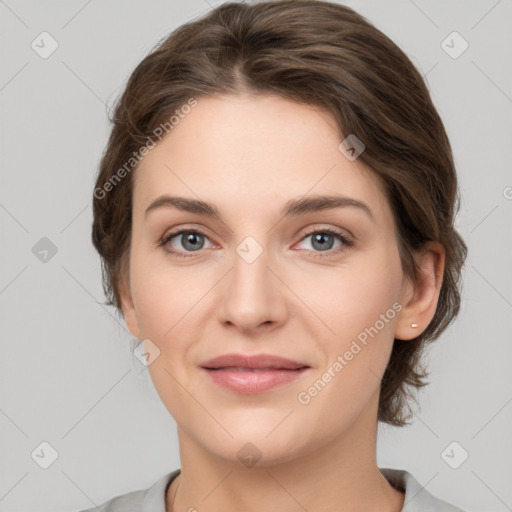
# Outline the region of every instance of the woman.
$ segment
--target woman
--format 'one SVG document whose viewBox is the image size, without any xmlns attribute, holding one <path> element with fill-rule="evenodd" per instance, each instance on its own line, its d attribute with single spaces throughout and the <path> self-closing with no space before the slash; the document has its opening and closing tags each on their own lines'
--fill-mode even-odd
<svg viewBox="0 0 512 512">
<path fill-rule="evenodd" d="M 149 489 L 118 496 L 101 505 L 103 512 L 273 510 L 460 511 L 426 492 L 408 471 L 377 467 L 376 459 L 377 421 L 397 426 L 408 424 L 410 392 L 426 384 L 419 358 L 425 345 L 437 339 L 459 312 L 459 280 L 467 248 L 453 226 L 458 204 L 457 180 L 449 140 L 422 78 L 405 54 L 374 26 L 348 7 L 326 2 L 285 0 L 255 4 L 228 3 L 177 29 L 137 66 L 116 106 L 111 135 L 100 166 L 94 193 L 93 242 L 102 258 L 105 290 L 110 304 L 119 309 L 133 335 L 143 341 L 142 355 L 158 394 L 178 425 L 181 467 L 163 476 Z"/>
</svg>

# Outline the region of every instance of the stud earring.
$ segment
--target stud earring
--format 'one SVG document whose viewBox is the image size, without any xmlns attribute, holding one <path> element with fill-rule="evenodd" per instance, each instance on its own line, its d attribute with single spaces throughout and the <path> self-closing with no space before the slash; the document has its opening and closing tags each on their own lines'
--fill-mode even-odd
<svg viewBox="0 0 512 512">
<path fill-rule="evenodd" d="M 417 328 L 418 326 L 418 324 L 416 323 L 412 323 L 411 326 L 413 328 Z"/>
</svg>

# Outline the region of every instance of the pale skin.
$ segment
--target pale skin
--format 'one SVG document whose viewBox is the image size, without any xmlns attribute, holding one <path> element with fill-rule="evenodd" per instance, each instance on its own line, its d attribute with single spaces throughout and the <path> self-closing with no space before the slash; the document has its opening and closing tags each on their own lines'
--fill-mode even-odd
<svg viewBox="0 0 512 512">
<path fill-rule="evenodd" d="M 177 423 L 182 472 L 166 491 L 166 512 L 186 511 L 193 507 L 200 511 L 335 511 L 399 512 L 405 495 L 392 487 L 379 471 L 376 459 L 377 415 L 380 382 L 390 356 L 394 338 L 405 344 L 424 330 L 434 316 L 442 280 L 445 254 L 441 245 L 432 242 L 418 258 L 422 270 L 416 282 L 403 276 L 392 213 L 378 177 L 358 158 L 352 162 L 337 149 L 342 139 L 331 114 L 315 107 L 294 103 L 279 97 L 242 95 L 200 98 L 196 107 L 144 158 L 136 171 L 128 284 L 121 287 L 123 314 L 132 335 L 155 344 L 161 353 L 148 368 L 158 394 Z M 273 354 L 303 362 L 311 368 L 296 380 L 260 394 L 247 396 L 220 388 L 199 370 L 198 363 L 226 353 Z M 364 329 L 371 326 L 397 302 L 403 307 L 307 405 L 298 402 L 297 395 L 311 386 Z M 280 212 L 288 200 L 325 195 L 342 195 L 366 204 L 372 214 L 359 207 L 346 206 L 281 217 Z M 167 206 L 144 213 L 150 204 L 164 194 L 211 202 L 220 210 L 220 219 Z M 249 265 L 235 250 L 250 235 L 264 251 Z M 253 467 L 246 467 L 236 455 L 248 441 L 257 447 L 262 457 Z M 181 228 L 201 231 L 194 250 L 180 234 L 160 247 L 157 242 Z M 355 241 L 351 247 L 325 233 L 327 244 L 313 244 L 314 234 L 330 227 Z M 166 246 L 186 256 L 181 258 L 166 251 Z"/>
</svg>

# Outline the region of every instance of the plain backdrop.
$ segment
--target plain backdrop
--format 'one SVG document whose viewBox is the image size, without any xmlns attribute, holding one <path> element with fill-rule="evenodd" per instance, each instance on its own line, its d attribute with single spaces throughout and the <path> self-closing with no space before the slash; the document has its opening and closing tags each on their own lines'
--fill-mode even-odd
<svg viewBox="0 0 512 512">
<path fill-rule="evenodd" d="M 47 512 L 80 510 L 100 504 L 115 495 L 150 486 L 163 474 L 180 467 L 175 423 L 159 400 L 146 370 L 131 353 L 137 343 L 109 307 L 102 306 L 100 261 L 91 243 L 91 200 L 97 166 L 109 133 L 105 105 L 111 106 L 136 65 L 158 41 L 176 27 L 220 4 L 211 0 L 164 1 L 76 0 L 55 1 L 1 0 L 0 5 L 0 173 L 0 336 L 0 512 Z M 512 509 L 512 339 L 512 169 L 512 72 L 510 63 L 512 6 L 511 0 L 453 1 L 401 0 L 345 1 L 372 22 L 400 46 L 424 74 L 453 146 L 463 200 L 457 224 L 469 247 L 462 308 L 457 320 L 427 354 L 432 383 L 422 391 L 412 426 L 404 428 L 379 427 L 378 466 L 409 470 L 429 492 L 468 511 L 504 512 Z M 446 448 L 460 458 L 465 451 L 470 456 L 455 470 L 446 463 Z M 41 468 L 42 454 L 57 459 L 46 469 Z M 469 47 L 455 59 L 453 47 L 460 50 L 465 40 Z M 40 52 L 51 50 L 55 40 L 59 47 L 45 59 Z"/>
</svg>

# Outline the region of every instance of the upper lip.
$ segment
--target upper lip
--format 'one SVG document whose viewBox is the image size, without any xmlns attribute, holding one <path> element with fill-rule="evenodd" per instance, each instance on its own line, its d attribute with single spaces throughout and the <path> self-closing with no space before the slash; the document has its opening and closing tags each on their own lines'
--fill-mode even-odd
<svg viewBox="0 0 512 512">
<path fill-rule="evenodd" d="M 255 369 L 279 369 L 294 370 L 309 366 L 302 363 L 289 359 L 278 356 L 266 354 L 253 355 L 233 354 L 225 354 L 209 360 L 201 364 L 200 367 L 211 369 L 233 367 Z"/>
</svg>

